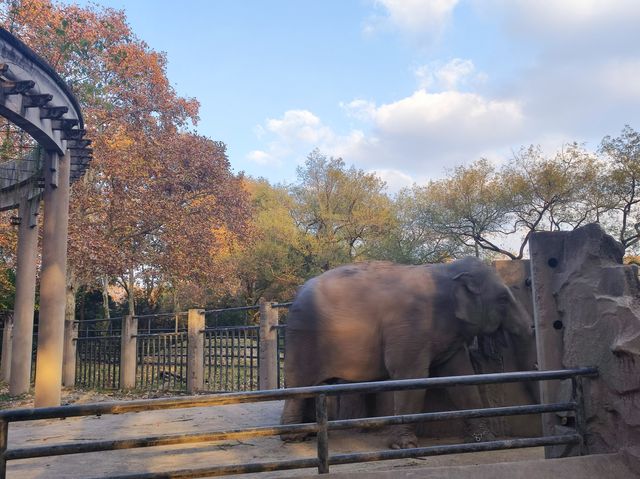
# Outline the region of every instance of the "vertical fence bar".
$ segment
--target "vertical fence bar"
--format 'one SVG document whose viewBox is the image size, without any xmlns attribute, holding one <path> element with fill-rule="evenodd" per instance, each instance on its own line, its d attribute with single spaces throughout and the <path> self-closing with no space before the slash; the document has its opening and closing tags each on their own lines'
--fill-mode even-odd
<svg viewBox="0 0 640 479">
<path fill-rule="evenodd" d="M 187 393 L 194 393 L 203 390 L 204 386 L 204 371 L 203 367 L 204 349 L 203 339 L 205 326 L 205 317 L 203 309 L 190 309 L 188 313 L 188 331 L 187 354 Z"/>
<path fill-rule="evenodd" d="M 0 479 L 6 479 L 6 454 L 8 443 L 8 422 L 4 420 L 0 420 Z"/>
<path fill-rule="evenodd" d="M 326 394 L 319 394 L 316 398 L 316 420 L 318 425 L 317 442 L 318 470 L 318 474 L 325 474 L 329 473 L 329 466 L 328 461 L 329 457 L 328 438 L 328 422 L 327 399 Z"/>
</svg>

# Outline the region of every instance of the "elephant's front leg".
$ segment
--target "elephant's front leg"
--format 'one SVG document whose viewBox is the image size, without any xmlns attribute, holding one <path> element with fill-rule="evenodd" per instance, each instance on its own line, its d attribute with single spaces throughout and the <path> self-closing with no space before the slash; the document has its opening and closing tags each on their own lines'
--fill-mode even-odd
<svg viewBox="0 0 640 479">
<path fill-rule="evenodd" d="M 421 407 L 424 402 L 425 390 L 413 390 L 411 391 L 397 391 L 394 395 L 394 415 L 401 415 L 421 412 Z M 393 449 L 404 449 L 417 447 L 418 443 L 416 433 L 416 424 L 404 424 L 391 427 L 391 436 L 389 446 Z"/>
<path fill-rule="evenodd" d="M 485 407 L 480 394 L 478 386 L 458 386 L 448 388 L 448 392 L 453 404 L 458 410 L 469 409 L 479 409 Z M 475 374 L 467 348 L 464 347 L 459 350 L 448 360 L 437 368 L 438 376 L 447 376 L 470 375 Z M 494 439 L 494 435 L 490 429 L 487 420 L 483 418 L 465 420 L 465 430 L 468 440 L 479 442 Z"/>
<path fill-rule="evenodd" d="M 427 351 L 414 348 L 388 350 L 385 359 L 386 365 L 391 379 L 400 379 L 423 378 L 428 377 L 430 360 Z M 410 390 L 408 391 L 396 391 L 393 396 L 393 409 L 394 415 L 401 415 L 421 412 L 425 394 L 424 390 Z M 404 424 L 390 427 L 391 436 L 389 446 L 394 449 L 403 449 L 417 447 L 416 424 Z"/>
</svg>

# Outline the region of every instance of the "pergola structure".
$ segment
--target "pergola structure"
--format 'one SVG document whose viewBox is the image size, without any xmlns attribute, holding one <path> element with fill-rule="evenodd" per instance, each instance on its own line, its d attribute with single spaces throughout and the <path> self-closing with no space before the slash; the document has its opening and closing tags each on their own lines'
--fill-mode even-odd
<svg viewBox="0 0 640 479">
<path fill-rule="evenodd" d="M 66 277 L 69 192 L 70 182 L 82 176 L 91 158 L 90 140 L 83 139 L 85 132 L 80 106 L 68 86 L 45 61 L 24 44 L 5 30 L 0 29 L 0 117 L 5 121 L 0 127 L 0 211 L 18 209 L 17 215 L 12 217 L 12 222 L 18 226 L 18 236 L 15 303 L 9 387 L 11 395 L 23 394 L 29 390 L 31 369 L 38 240 L 38 224 L 39 204 L 43 203 L 43 221 L 40 284 L 40 290 L 35 393 L 35 406 L 59 406 L 62 380 Z"/>
</svg>

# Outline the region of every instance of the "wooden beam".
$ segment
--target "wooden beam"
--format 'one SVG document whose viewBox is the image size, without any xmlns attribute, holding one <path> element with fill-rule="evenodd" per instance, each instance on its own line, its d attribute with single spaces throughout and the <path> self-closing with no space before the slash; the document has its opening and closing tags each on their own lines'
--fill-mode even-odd
<svg viewBox="0 0 640 479">
<path fill-rule="evenodd" d="M 23 107 L 28 108 L 41 107 L 53 99 L 53 94 L 27 94 L 23 96 Z"/>
<path fill-rule="evenodd" d="M 35 82 L 32 80 L 23 80 L 21 81 L 0 81 L 0 89 L 5 95 L 22 94 L 31 89 L 35 86 Z"/>
<path fill-rule="evenodd" d="M 42 111 L 40 115 L 40 119 L 60 119 L 64 114 L 68 112 L 69 108 L 66 106 L 56 106 L 52 107 L 42 107 Z"/>
</svg>

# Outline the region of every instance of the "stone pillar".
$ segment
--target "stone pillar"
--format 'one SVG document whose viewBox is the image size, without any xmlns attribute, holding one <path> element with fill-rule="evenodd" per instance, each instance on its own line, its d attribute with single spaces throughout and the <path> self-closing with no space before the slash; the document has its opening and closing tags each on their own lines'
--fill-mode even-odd
<svg viewBox="0 0 640 479">
<path fill-rule="evenodd" d="M 2 380 L 9 384 L 10 379 L 12 348 L 13 324 L 13 314 L 7 314 L 4 320 L 3 334 L 2 349 L 2 353 L 0 367 Z"/>
<path fill-rule="evenodd" d="M 40 291 L 40 310 L 37 351 L 35 397 L 35 407 L 59 406 L 61 399 L 61 392 L 66 294 L 66 274 L 69 191 L 70 154 L 68 150 L 64 157 L 58 157 L 56 153 L 47 153 L 44 169 L 45 179 L 42 260 Z"/>
<path fill-rule="evenodd" d="M 39 200 L 30 200 L 23 199 L 19 206 L 19 215 L 21 219 L 18 231 L 16 286 L 14 310 L 14 327 L 12 343 L 11 368 L 9 386 L 9 394 L 15 396 L 27 393 L 30 388 L 32 356 L 35 297 L 37 262 L 38 234 L 37 223 L 35 215 Z"/>
<path fill-rule="evenodd" d="M 64 339 L 63 362 L 62 385 L 68 387 L 73 387 L 75 384 L 76 360 L 76 356 L 78 332 L 78 323 L 73 320 L 66 320 L 64 328 Z"/>
<path fill-rule="evenodd" d="M 204 389 L 204 337 L 205 319 L 204 310 L 200 309 L 190 309 L 188 312 L 188 334 L 187 357 L 187 392 L 191 394 L 200 391 Z"/>
<path fill-rule="evenodd" d="M 562 357 L 564 349 L 563 338 L 563 322 L 559 313 L 553 288 L 554 276 L 560 270 L 564 269 L 564 235 L 545 232 L 531 234 L 530 243 L 530 253 L 534 317 L 536 334 L 538 366 L 540 370 L 552 370 L 563 369 Z M 539 385 L 541 403 L 551 403 L 560 401 L 559 393 L 561 389 L 555 382 L 541 381 Z M 542 414 L 542 426 L 544 435 L 554 435 L 562 424 L 562 418 L 556 413 Z M 556 457 L 564 454 L 557 451 L 559 447 L 549 446 L 544 449 L 547 458 Z"/>
<path fill-rule="evenodd" d="M 123 321 L 122 325 L 121 342 L 120 382 L 120 389 L 131 389 L 135 388 L 136 377 L 137 345 L 138 319 L 133 316 L 126 316 Z"/>
<path fill-rule="evenodd" d="M 259 352 L 259 390 L 278 389 L 278 371 L 277 342 L 277 331 L 275 327 L 278 323 L 278 309 L 272 308 L 271 303 L 264 301 L 260 301 L 260 308 Z"/>
<path fill-rule="evenodd" d="M 626 449 L 634 458 L 640 475 L 640 408 L 640 311 L 638 304 L 640 289 L 637 266 L 623 265 L 624 248 L 595 223 L 569 232 L 537 233 L 532 237 L 531 250 L 536 321 L 538 328 L 538 354 L 543 369 L 569 368 L 591 366 L 598 367 L 598 377 L 582 379 L 584 392 L 584 420 L 580 421 L 586 430 L 584 435 L 585 443 L 582 448 L 546 448 L 546 456 L 553 457 L 584 452 L 591 454 L 614 453 Z M 572 414 L 551 414 L 545 417 L 545 433 L 565 433 L 565 427 L 574 427 L 578 421 Z M 567 401 L 571 396 L 571 383 L 564 382 L 542 388 L 545 401 Z"/>
</svg>

